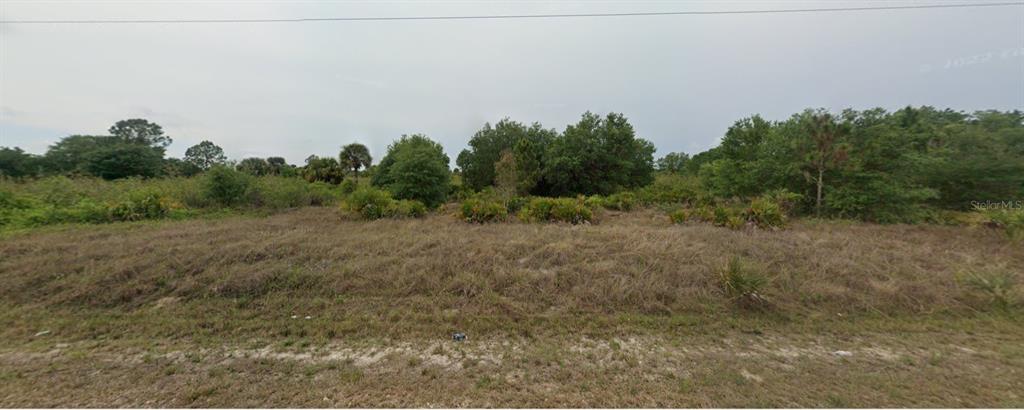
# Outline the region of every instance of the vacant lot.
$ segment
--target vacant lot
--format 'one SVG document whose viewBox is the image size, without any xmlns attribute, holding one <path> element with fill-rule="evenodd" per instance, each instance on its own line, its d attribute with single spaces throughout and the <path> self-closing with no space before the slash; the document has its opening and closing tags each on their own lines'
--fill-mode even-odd
<svg viewBox="0 0 1024 410">
<path fill-rule="evenodd" d="M 334 210 L 310 208 L 273 216 L 52 228 L 3 236 L 0 246 L 0 406 L 952 406 L 1024 406 L 1024 331 L 1016 288 L 979 286 L 1024 272 L 1024 247 L 989 229 L 799 221 L 785 231 L 735 231 L 703 225 L 670 225 L 664 214 L 648 211 L 606 215 L 599 224 L 582 226 L 530 224 L 471 225 L 444 214 L 416 220 L 344 221 Z M 757 289 L 758 305 L 724 290 L 722 276 L 733 259 L 739 260 L 743 277 L 765 280 Z M 468 334 L 466 342 L 450 341 L 455 330 Z"/>
</svg>

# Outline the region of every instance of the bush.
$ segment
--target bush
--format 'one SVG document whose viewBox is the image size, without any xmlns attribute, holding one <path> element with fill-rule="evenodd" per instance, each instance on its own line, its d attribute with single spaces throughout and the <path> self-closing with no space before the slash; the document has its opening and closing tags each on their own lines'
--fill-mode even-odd
<svg viewBox="0 0 1024 410">
<path fill-rule="evenodd" d="M 346 179 L 341 182 L 340 187 L 340 192 L 345 195 L 351 194 L 353 192 L 358 188 L 358 183 L 354 180 L 350 179 Z"/>
<path fill-rule="evenodd" d="M 525 206 L 529 203 L 529 198 L 525 197 L 517 197 L 519 196 L 510 198 L 505 201 L 505 206 L 509 214 L 514 214 L 518 212 Z"/>
<path fill-rule="evenodd" d="M 767 198 L 762 197 L 753 199 L 749 206 L 744 212 L 744 216 L 746 220 L 753 223 L 760 228 L 764 229 L 781 227 L 785 225 L 786 217 L 782 210 L 782 205 Z"/>
<path fill-rule="evenodd" d="M 639 189 L 635 190 L 635 198 L 637 202 L 645 205 L 660 204 L 687 204 L 694 205 L 707 203 L 707 195 L 702 188 L 700 180 L 696 177 L 673 174 L 662 174 L 657 176 L 652 184 Z"/>
<path fill-rule="evenodd" d="M 138 191 L 131 193 L 128 199 L 110 207 L 109 213 L 112 220 L 121 221 L 135 221 L 147 219 L 153 219 L 164 218 L 169 214 L 171 207 L 168 200 L 158 193 L 150 191 Z"/>
<path fill-rule="evenodd" d="M 340 196 L 340 192 L 327 182 L 308 182 L 300 178 L 271 176 L 265 176 L 256 179 L 256 188 L 253 197 L 253 205 L 275 210 L 308 206 L 320 206 L 336 202 Z"/>
<path fill-rule="evenodd" d="M 622 192 L 610 195 L 605 198 L 602 204 L 604 208 L 613 210 L 626 211 L 632 210 L 637 201 L 636 199 L 636 195 L 631 192 Z"/>
<path fill-rule="evenodd" d="M 669 214 L 669 217 L 672 223 L 677 224 L 681 224 L 686 222 L 690 219 L 691 215 L 691 211 L 684 209 L 679 209 L 674 211 Z"/>
<path fill-rule="evenodd" d="M 224 206 L 233 206 L 238 205 L 244 202 L 252 191 L 253 187 L 253 178 L 245 173 L 223 166 L 217 166 L 210 169 L 206 174 L 204 182 L 204 191 L 205 195 L 217 203 Z"/>
<path fill-rule="evenodd" d="M 413 200 L 393 200 L 388 209 L 387 214 L 388 217 L 397 218 L 417 218 L 425 216 L 428 210 L 426 206 L 421 202 Z"/>
<path fill-rule="evenodd" d="M 500 202 L 476 198 L 471 198 L 462 202 L 461 207 L 462 218 L 468 222 L 478 223 L 497 222 L 506 220 L 509 212 L 506 206 Z"/>
<path fill-rule="evenodd" d="M 992 226 L 1004 229 L 1008 237 L 1012 240 L 1024 240 L 1024 209 L 1014 209 L 1004 208 L 1002 209 L 993 209 L 979 211 L 984 215 L 987 220 L 986 224 Z"/>
<path fill-rule="evenodd" d="M 735 256 L 730 261 L 727 267 L 719 273 L 719 279 L 723 292 L 728 298 L 741 307 L 746 308 L 759 309 L 769 306 L 768 300 L 761 293 L 764 286 L 767 282 L 766 278 L 758 273 L 749 271 L 743 267 L 741 260 Z"/>
<path fill-rule="evenodd" d="M 591 222 L 593 218 L 593 212 L 585 203 L 585 199 L 579 198 L 575 199 L 571 198 L 534 198 L 529 202 L 527 206 L 520 211 L 520 217 L 527 221 L 537 221 L 566 222 L 574 224 L 585 223 Z"/>
<path fill-rule="evenodd" d="M 1008 271 L 1000 271 L 998 272 L 986 272 L 982 273 L 972 272 L 967 273 L 961 276 L 961 281 L 972 289 L 981 293 L 987 298 L 992 305 L 999 309 L 1007 310 L 1015 304 L 1015 294 L 1016 278 L 1014 274 Z"/>
<path fill-rule="evenodd" d="M 363 187 L 353 192 L 345 201 L 343 205 L 344 209 L 358 214 L 361 218 L 371 220 L 385 218 L 411 218 L 424 216 L 427 211 L 426 205 L 418 201 L 408 200 L 394 200 L 389 192 L 371 187 Z"/>
</svg>

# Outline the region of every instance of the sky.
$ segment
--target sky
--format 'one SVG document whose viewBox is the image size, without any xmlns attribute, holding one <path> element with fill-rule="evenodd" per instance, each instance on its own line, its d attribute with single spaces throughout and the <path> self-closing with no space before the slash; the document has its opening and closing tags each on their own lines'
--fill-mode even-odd
<svg viewBox="0 0 1024 410">
<path fill-rule="evenodd" d="M 806 108 L 859 109 L 928 105 L 965 111 L 1024 109 L 1024 6 L 978 8 L 737 15 L 696 15 L 486 20 L 373 21 L 242 24 L 106 24 L 94 25 L 0 24 L 0 146 L 16 146 L 38 154 L 67 134 L 103 135 L 116 120 L 141 117 L 157 122 L 174 140 L 167 154 L 180 157 L 189 146 L 208 139 L 222 146 L 229 158 L 280 156 L 300 166 L 309 154 L 336 156 L 341 145 L 364 142 L 378 160 L 390 142 L 404 134 L 422 133 L 442 143 L 453 162 L 478 128 L 505 118 L 562 130 L 586 111 L 625 113 L 640 137 L 653 141 L 660 156 L 670 152 L 696 153 L 715 146 L 733 121 L 756 114 L 778 121 Z M 223 19 L 653 12 L 969 3 L 973 1 L 655 1 L 391 2 L 269 1 L 203 2 L 1 1 L 0 20 L 73 19 Z"/>
</svg>

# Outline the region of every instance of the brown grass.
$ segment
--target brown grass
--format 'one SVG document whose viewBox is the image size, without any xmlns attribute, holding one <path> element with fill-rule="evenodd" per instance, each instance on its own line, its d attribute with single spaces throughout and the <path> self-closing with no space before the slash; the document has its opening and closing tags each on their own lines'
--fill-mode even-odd
<svg viewBox="0 0 1024 410">
<path fill-rule="evenodd" d="M 996 311 L 987 297 L 957 279 L 962 272 L 1024 272 L 1024 249 L 997 232 L 969 228 L 800 222 L 783 231 L 734 231 L 702 225 L 672 226 L 664 215 L 651 211 L 608 214 L 599 225 L 467 224 L 445 214 L 418 220 L 344 221 L 334 210 L 309 208 L 275 216 L 56 228 L 0 238 L 0 345 L 0 405 L 223 406 L 276 405 L 511 406 L 696 406 L 1019 405 L 1023 355 L 1018 342 L 1023 335 L 1018 304 L 1009 311 Z M 719 274 L 734 256 L 767 282 L 760 293 L 771 305 L 762 311 L 745 311 L 723 292 Z M 471 343 L 454 344 L 446 339 L 453 330 L 468 332 Z M 386 353 L 365 362 L 366 350 Z M 835 350 L 851 350 L 853 357 L 832 355 Z M 298 356 L 263 353 L 268 348 Z M 94 371 L 111 377 L 90 378 Z"/>
</svg>

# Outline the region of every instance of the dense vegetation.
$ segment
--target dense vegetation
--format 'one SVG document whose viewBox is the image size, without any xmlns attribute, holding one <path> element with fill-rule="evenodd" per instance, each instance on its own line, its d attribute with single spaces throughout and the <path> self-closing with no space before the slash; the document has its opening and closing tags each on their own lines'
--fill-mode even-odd
<svg viewBox="0 0 1024 410">
<path fill-rule="evenodd" d="M 966 112 L 909 107 L 892 113 L 881 109 L 835 113 L 809 109 L 782 121 L 768 121 L 756 115 L 738 121 L 726 131 L 719 146 L 698 154 L 670 153 L 655 161 L 653 144 L 639 137 L 623 114 L 587 114 L 561 132 L 534 123 L 528 126 L 507 118 L 479 130 L 458 156 L 454 173 L 441 145 L 422 134 L 403 136 L 390 145 L 379 164 L 373 165 L 369 150 L 362 144 L 348 144 L 335 156 L 309 156 L 303 166 L 290 165 L 281 157 L 228 160 L 222 148 L 207 140 L 187 149 L 184 158 L 165 158 L 166 147 L 173 142 L 158 125 L 143 119 L 127 119 L 112 125 L 107 136 L 73 135 L 59 140 L 44 155 L 32 155 L 18 148 L 0 148 L 0 223 L 6 226 L 30 226 L 61 222 L 97 222 L 193 214 L 212 209 L 276 209 L 315 204 L 333 204 L 343 197 L 362 198 L 346 201 L 344 208 L 367 217 L 417 216 L 448 201 L 462 201 L 461 214 L 467 221 L 488 222 L 509 220 L 591 222 L 604 210 L 626 211 L 636 206 L 659 206 L 676 222 L 703 221 L 734 228 L 783 226 L 787 217 L 803 215 L 887 223 L 985 223 L 1006 227 L 1011 236 L 1020 237 L 1024 191 L 1024 113 L 992 111 Z M 965 215 L 963 211 L 984 211 L 983 217 Z"/>
</svg>

